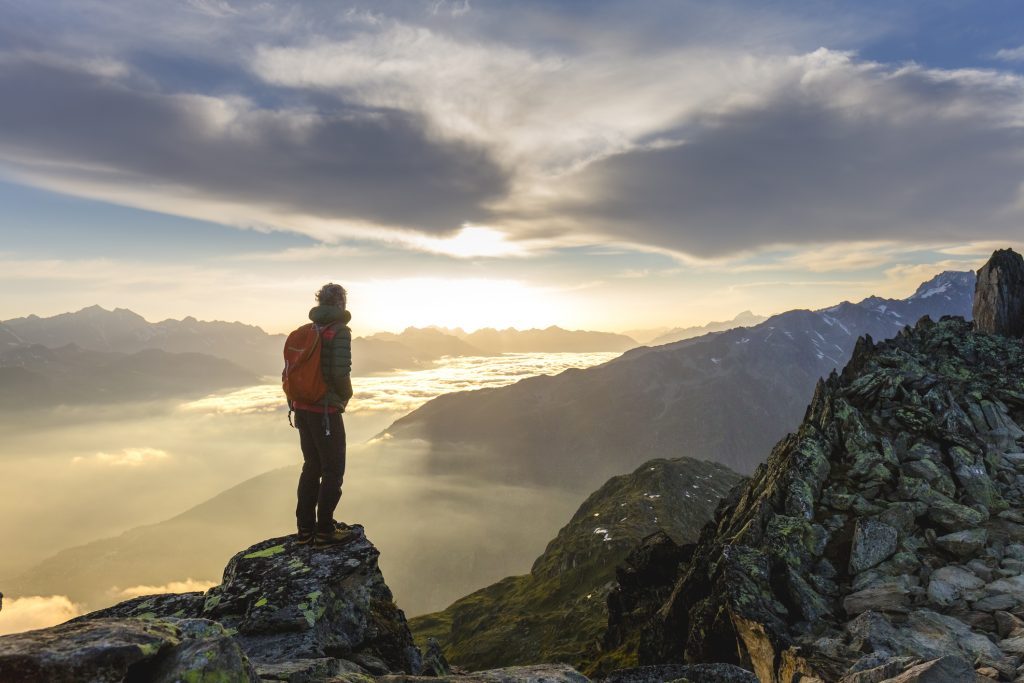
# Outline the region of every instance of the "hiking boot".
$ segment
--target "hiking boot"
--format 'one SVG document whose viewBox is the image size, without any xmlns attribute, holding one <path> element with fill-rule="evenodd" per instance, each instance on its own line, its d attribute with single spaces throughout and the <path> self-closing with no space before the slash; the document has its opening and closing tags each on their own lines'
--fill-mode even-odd
<svg viewBox="0 0 1024 683">
<path fill-rule="evenodd" d="M 359 533 L 350 529 L 342 529 L 336 528 L 331 531 L 327 532 L 318 531 L 315 535 L 314 540 L 314 545 L 320 547 L 334 545 L 345 545 L 359 538 Z"/>
<path fill-rule="evenodd" d="M 297 543 L 302 544 L 308 544 L 313 541 L 314 537 L 314 532 L 309 530 L 300 529 L 297 533 Z"/>
<path fill-rule="evenodd" d="M 335 528 L 339 530 L 345 531 L 354 529 L 355 528 L 343 522 L 340 522 L 336 520 L 332 520 Z"/>
</svg>

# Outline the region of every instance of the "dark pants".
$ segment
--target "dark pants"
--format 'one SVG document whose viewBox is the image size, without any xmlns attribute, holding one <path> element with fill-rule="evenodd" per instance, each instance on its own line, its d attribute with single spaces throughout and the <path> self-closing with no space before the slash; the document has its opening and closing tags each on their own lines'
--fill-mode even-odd
<svg viewBox="0 0 1024 683">
<path fill-rule="evenodd" d="M 340 499 L 346 460 L 346 437 L 341 414 L 335 413 L 326 415 L 330 428 L 330 436 L 325 433 L 325 414 L 296 409 L 294 422 L 299 432 L 301 448 L 304 461 L 298 484 L 296 514 L 298 529 L 303 530 L 317 530 L 327 532 L 333 529 L 333 516 Z"/>
</svg>

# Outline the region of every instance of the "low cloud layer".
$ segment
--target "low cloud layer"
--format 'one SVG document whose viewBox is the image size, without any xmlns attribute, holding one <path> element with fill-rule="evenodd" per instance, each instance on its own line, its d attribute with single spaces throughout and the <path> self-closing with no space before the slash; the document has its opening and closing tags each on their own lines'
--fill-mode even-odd
<svg viewBox="0 0 1024 683">
<path fill-rule="evenodd" d="M 47 627 L 62 623 L 81 614 L 80 606 L 72 602 L 68 597 L 61 595 L 52 596 L 31 596 L 4 600 L 3 608 L 0 612 L 0 635 L 4 635 Z"/>
<path fill-rule="evenodd" d="M 147 595 L 154 595 L 170 593 L 205 592 L 219 583 L 189 578 L 182 581 L 173 581 L 160 585 L 136 585 L 124 589 L 116 588 L 111 589 L 111 596 L 118 600 L 125 600 Z"/>
</svg>

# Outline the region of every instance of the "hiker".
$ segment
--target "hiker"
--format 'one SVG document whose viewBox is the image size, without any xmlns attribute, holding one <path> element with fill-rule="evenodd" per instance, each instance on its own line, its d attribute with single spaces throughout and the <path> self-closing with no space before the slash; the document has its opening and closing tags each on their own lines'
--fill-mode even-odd
<svg viewBox="0 0 1024 683">
<path fill-rule="evenodd" d="M 309 311 L 310 322 L 289 335 L 284 348 L 285 364 L 283 379 L 289 406 L 289 419 L 294 410 L 294 426 L 299 432 L 303 465 L 298 484 L 296 513 L 299 543 L 313 543 L 318 546 L 346 543 L 359 535 L 347 525 L 335 521 L 333 515 L 341 497 L 346 460 L 346 437 L 342 415 L 353 393 L 351 381 L 351 332 L 347 324 L 351 319 L 347 306 L 347 292 L 340 284 L 328 283 L 315 295 L 319 304 Z"/>
</svg>

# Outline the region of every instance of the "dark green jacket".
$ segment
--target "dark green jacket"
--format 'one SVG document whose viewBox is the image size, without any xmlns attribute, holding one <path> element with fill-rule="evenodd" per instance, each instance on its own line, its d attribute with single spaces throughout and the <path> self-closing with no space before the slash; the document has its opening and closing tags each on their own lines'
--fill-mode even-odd
<svg viewBox="0 0 1024 683">
<path fill-rule="evenodd" d="M 316 324 L 322 326 L 333 326 L 334 336 L 328 340 L 330 333 L 326 334 L 321 353 L 321 363 L 325 380 L 328 386 L 327 401 L 329 405 L 341 407 L 351 398 L 351 369 L 352 361 L 351 348 L 352 340 L 351 331 L 347 324 L 351 319 L 350 312 L 335 306 L 319 305 L 309 311 L 309 319 Z"/>
</svg>

